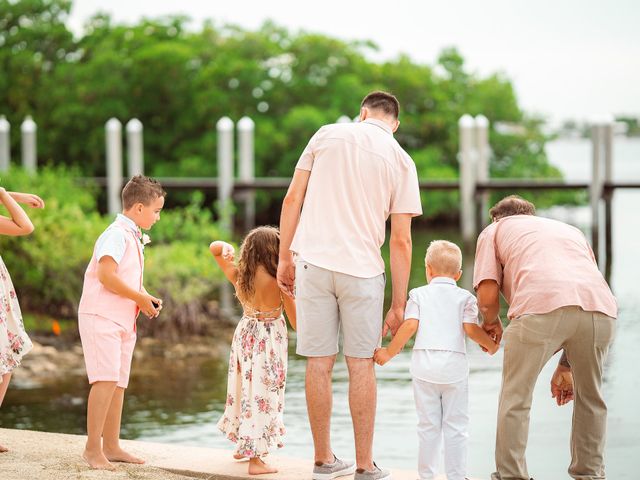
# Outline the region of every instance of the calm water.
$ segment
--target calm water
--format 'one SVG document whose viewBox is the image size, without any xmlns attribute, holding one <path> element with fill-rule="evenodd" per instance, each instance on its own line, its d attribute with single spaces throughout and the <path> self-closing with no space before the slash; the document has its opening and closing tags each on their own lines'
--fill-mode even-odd
<svg viewBox="0 0 640 480">
<path fill-rule="evenodd" d="M 226 381 L 226 360 L 199 357 L 188 361 L 158 360 L 134 363 L 134 373 L 125 408 L 123 435 L 132 438 L 179 444 L 229 448 L 230 444 L 216 431 L 215 424 L 224 405 Z M 611 283 L 620 305 L 617 337 L 606 366 L 604 390 L 610 408 L 607 450 L 607 470 L 610 479 L 630 479 L 640 451 L 640 418 L 635 408 L 640 402 L 640 378 L 633 369 L 640 361 L 640 297 L 636 279 L 640 263 L 640 225 L 637 207 L 640 202 L 640 191 L 618 191 L 614 198 L 614 256 Z M 378 371 L 378 413 L 376 422 L 375 457 L 381 465 L 415 469 L 417 449 L 415 430 L 416 420 L 409 373 L 409 350 Z M 10 388 L 0 414 L 1 426 L 73 433 L 84 433 L 86 382 L 83 377 L 72 377 L 53 387 L 32 389 Z M 527 456 L 531 475 L 545 480 L 567 478 L 569 431 L 573 406 L 556 407 L 548 391 L 548 384 L 557 359 L 552 359 L 543 371 L 535 391 Z M 501 351 L 492 358 L 469 344 L 470 365 L 470 437 L 469 474 L 484 479 L 493 469 L 493 452 L 497 403 L 501 374 Z M 304 397 L 304 361 L 290 354 L 285 421 L 288 428 L 287 443 L 281 453 L 288 456 L 312 457 L 311 436 L 308 430 Z M 338 455 L 354 458 L 352 428 L 348 413 L 346 365 L 340 358 L 334 371 L 334 412 L 332 426 L 334 449 Z M 588 179 L 590 175 L 590 147 L 587 141 L 558 141 L 548 145 L 549 158 L 571 179 Z M 640 179 L 640 140 L 617 139 L 615 146 L 615 177 L 619 179 Z M 459 239 L 456 231 L 435 230 L 414 232 L 415 251 L 411 287 L 424 282 L 421 264 L 426 244 L 433 238 Z M 577 225 L 588 233 L 590 213 L 587 208 L 555 208 L 543 214 Z M 468 272 L 473 258 L 465 258 Z"/>
</svg>

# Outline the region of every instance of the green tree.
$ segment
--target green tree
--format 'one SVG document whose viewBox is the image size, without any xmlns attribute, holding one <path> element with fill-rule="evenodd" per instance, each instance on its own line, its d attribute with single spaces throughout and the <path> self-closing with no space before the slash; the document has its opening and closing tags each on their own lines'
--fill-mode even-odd
<svg viewBox="0 0 640 480">
<path fill-rule="evenodd" d="M 42 115 L 47 109 L 47 77 L 53 75 L 57 67 L 66 61 L 75 49 L 72 35 L 65 25 L 71 8 L 71 0 L 24 0 L 17 2 L 6 0 L 0 0 L 0 104 L 2 109 L 0 113 L 6 115 L 13 127 L 11 137 L 13 150 L 17 149 L 20 142 L 20 131 L 18 127 L 26 115 L 32 115 L 42 127 L 47 126 L 48 115 Z M 53 133 L 51 129 L 41 128 L 39 147 L 40 157 L 50 158 L 56 154 L 49 140 L 49 134 Z"/>
<path fill-rule="evenodd" d="M 491 123 L 492 175 L 539 177 L 560 175 L 548 164 L 544 151 L 545 140 L 538 119 L 528 117 L 520 108 L 510 80 L 498 72 L 485 77 L 469 71 L 460 52 L 453 48 L 444 48 L 434 65 L 423 65 L 404 55 L 381 64 L 367 59 L 377 46 L 369 41 L 347 42 L 316 33 L 292 32 L 269 21 L 254 31 L 208 21 L 198 31 L 187 29 L 188 18 L 179 15 L 142 20 L 132 25 L 114 23 L 108 15 L 97 14 L 87 22 L 82 33 L 75 41 L 65 25 L 71 2 L 60 0 L 28 0 L 16 3 L 0 0 L 0 61 L 6 75 L 0 76 L 0 99 L 15 126 L 29 112 L 39 124 L 41 161 L 75 166 L 86 176 L 104 175 L 104 123 L 113 116 L 125 123 L 134 116 L 144 122 L 145 170 L 155 176 L 216 176 L 216 121 L 226 115 L 236 121 L 246 114 L 256 122 L 256 174 L 263 176 L 291 176 L 297 158 L 316 129 L 342 115 L 356 116 L 362 96 L 377 88 L 394 92 L 401 101 L 401 126 L 395 137 L 416 161 L 420 177 L 455 178 L 458 173 L 458 120 L 463 113 L 486 115 Z M 428 215 L 450 216 L 456 205 L 456 194 L 424 192 Z M 259 195 L 261 209 L 272 214 L 278 211 L 279 196 Z M 501 124 L 518 124 L 517 135 L 494 127 Z M 13 128 L 13 143 L 18 141 L 19 129 Z"/>
</svg>

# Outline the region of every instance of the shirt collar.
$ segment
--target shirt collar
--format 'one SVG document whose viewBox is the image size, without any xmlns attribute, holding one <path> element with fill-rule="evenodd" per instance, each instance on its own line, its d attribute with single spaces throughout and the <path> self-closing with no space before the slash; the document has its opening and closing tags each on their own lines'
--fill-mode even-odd
<svg viewBox="0 0 640 480">
<path fill-rule="evenodd" d="M 432 277 L 430 284 L 445 284 L 456 285 L 456 281 L 454 279 L 447 277 L 434 277 L 433 279 Z"/>
<path fill-rule="evenodd" d="M 367 118 L 361 123 L 368 123 L 377 126 L 381 128 L 388 133 L 392 135 L 393 135 L 393 133 L 391 127 L 385 122 L 377 119 L 371 118 Z"/>
<path fill-rule="evenodd" d="M 136 235 L 139 233 L 139 229 L 135 222 L 126 216 L 122 214 L 118 213 L 116 217 L 116 221 L 119 221 L 125 224 L 125 226 L 132 230 Z"/>
</svg>

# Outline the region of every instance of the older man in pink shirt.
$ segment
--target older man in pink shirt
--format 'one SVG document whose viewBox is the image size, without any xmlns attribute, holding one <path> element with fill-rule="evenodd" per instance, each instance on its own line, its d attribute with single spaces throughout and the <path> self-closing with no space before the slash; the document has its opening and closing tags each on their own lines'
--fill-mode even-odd
<svg viewBox="0 0 640 480">
<path fill-rule="evenodd" d="M 561 222 L 536 216 L 533 204 L 516 196 L 510 196 L 497 203 L 490 211 L 493 223 L 482 232 L 478 239 L 474 272 L 474 287 L 477 291 L 479 307 L 484 319 L 483 327 L 499 340 L 504 333 L 498 317 L 500 291 L 509 304 L 508 316 L 510 323 L 503 335 L 505 340 L 502 387 L 499 404 L 496 443 L 496 471 L 491 480 L 529 480 L 525 456 L 533 389 L 542 367 L 560 349 L 565 350 L 552 380 L 552 392 L 560 404 L 565 403 L 575 397 L 571 442 L 571 462 L 568 473 L 575 479 L 586 480 L 605 479 L 603 456 L 605 442 L 607 409 L 601 391 L 604 362 L 614 335 L 617 312 L 616 300 L 599 270 L 592 251 L 583 234 L 576 228 Z"/>
<path fill-rule="evenodd" d="M 391 217 L 391 236 L 390 240 L 392 291 L 391 307 L 385 318 L 385 328 L 395 333 L 403 319 L 411 259 L 411 218 L 422 213 L 415 163 L 392 136 L 398 126 L 399 105 L 396 98 L 386 92 L 373 92 L 365 97 L 361 105 L 360 122 L 326 125 L 313 136 L 300 158 L 282 207 L 278 281 L 282 289 L 291 295 L 295 291 L 298 320 L 297 353 L 307 357 L 306 397 L 315 450 L 315 462 L 312 479 L 325 480 L 355 473 L 355 480 L 382 480 L 391 478 L 390 473 L 375 466 L 371 457 L 376 404 L 376 385 L 373 358 L 374 351 L 380 345 L 385 283 L 385 266 L 380 251 L 385 239 L 385 221 Z M 356 464 L 335 458 L 330 443 L 330 423 L 332 400 L 331 373 L 336 358 L 340 329 L 343 335 L 343 349 L 349 372 L 349 402 L 353 420 L 356 452 Z"/>
</svg>

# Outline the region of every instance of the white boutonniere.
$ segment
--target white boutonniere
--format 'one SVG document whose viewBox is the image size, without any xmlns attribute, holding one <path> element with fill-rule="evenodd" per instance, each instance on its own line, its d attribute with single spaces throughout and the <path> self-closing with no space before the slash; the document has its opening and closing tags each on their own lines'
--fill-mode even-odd
<svg viewBox="0 0 640 480">
<path fill-rule="evenodd" d="M 151 240 L 148 234 L 144 233 L 143 235 L 142 233 L 141 242 L 144 247 L 145 246 L 151 242 Z"/>
</svg>

